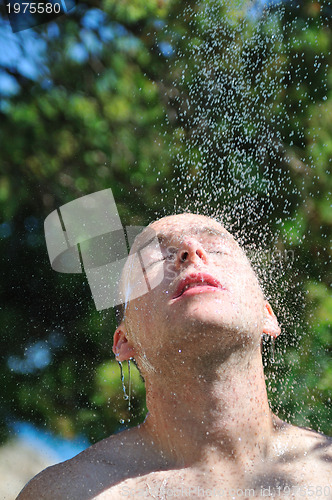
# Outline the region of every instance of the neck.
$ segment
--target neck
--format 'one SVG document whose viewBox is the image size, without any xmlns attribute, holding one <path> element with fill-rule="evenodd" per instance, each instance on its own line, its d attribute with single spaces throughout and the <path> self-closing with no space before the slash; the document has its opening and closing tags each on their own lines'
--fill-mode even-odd
<svg viewBox="0 0 332 500">
<path fill-rule="evenodd" d="M 269 407 L 260 352 L 258 347 L 255 351 L 245 353 L 237 351 L 232 353 L 222 363 L 214 360 L 187 356 L 179 354 L 179 358 L 171 360 L 160 368 L 146 380 L 148 415 L 142 428 L 171 460 L 180 465 L 187 465 L 204 460 L 212 456 L 246 466 L 266 456 L 271 435 L 273 431 L 273 416 Z"/>
</svg>

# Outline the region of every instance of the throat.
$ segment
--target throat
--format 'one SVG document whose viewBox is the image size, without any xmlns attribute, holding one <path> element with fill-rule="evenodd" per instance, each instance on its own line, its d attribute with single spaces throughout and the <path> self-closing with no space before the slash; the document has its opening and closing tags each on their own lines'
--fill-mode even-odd
<svg viewBox="0 0 332 500">
<path fill-rule="evenodd" d="M 272 416 L 268 402 L 261 359 L 253 360 L 240 368 L 231 363 L 221 365 L 212 373 L 207 369 L 205 375 L 193 367 L 182 371 L 182 377 L 177 372 L 167 377 L 159 375 L 147 381 L 147 404 L 149 412 L 145 424 L 147 430 L 162 449 L 180 463 L 200 461 L 205 457 L 211 455 L 234 462 L 254 460 L 259 456 L 266 456 L 269 440 L 273 431 Z"/>
</svg>

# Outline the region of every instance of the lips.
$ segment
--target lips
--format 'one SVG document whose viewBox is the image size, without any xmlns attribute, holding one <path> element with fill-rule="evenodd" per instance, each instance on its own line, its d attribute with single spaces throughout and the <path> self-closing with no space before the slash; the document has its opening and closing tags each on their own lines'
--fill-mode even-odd
<svg viewBox="0 0 332 500">
<path fill-rule="evenodd" d="M 198 287 L 208 287 L 208 288 L 212 287 L 221 289 L 225 289 L 224 288 L 217 279 L 208 274 L 204 273 L 192 273 L 183 279 L 182 279 L 179 284 L 172 298 L 173 299 L 180 297 L 186 290 L 191 288 Z"/>
</svg>

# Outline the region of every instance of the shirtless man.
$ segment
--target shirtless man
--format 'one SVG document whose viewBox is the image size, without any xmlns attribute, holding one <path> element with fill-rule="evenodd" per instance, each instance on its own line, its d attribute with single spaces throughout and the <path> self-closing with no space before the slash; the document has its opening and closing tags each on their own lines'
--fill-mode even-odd
<svg viewBox="0 0 332 500">
<path fill-rule="evenodd" d="M 146 273 L 153 276 L 163 266 L 163 280 L 148 293 L 129 301 L 124 317 L 115 333 L 113 349 L 119 361 L 135 358 L 146 384 L 148 414 L 143 424 L 110 437 L 92 446 L 72 459 L 47 469 L 34 478 L 19 495 L 18 500 L 74 500 L 138 498 L 258 498 L 263 497 L 332 499 L 332 439 L 316 432 L 284 423 L 270 411 L 267 396 L 260 349 L 262 334 L 276 337 L 280 332 L 276 318 L 264 297 L 255 274 L 243 251 L 227 231 L 213 219 L 191 214 L 181 214 L 160 219 L 150 225 L 160 238 L 164 261 L 152 251 Z M 146 235 L 146 229 L 135 240 L 133 251 L 144 246 Z M 129 273 L 132 287 L 135 279 L 134 273 Z"/>
</svg>

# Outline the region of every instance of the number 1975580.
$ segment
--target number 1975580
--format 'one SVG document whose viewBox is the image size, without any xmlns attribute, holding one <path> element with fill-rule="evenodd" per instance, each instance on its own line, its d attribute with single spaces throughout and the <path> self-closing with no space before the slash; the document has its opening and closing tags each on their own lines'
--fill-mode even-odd
<svg viewBox="0 0 332 500">
<path fill-rule="evenodd" d="M 33 14 L 45 14 L 43 13 L 50 14 L 56 14 L 60 13 L 61 9 L 60 3 L 45 3 L 21 2 L 21 3 L 17 2 L 13 4 L 6 4 L 8 14 L 14 13 L 17 14 L 21 13 L 22 14 L 26 13 Z"/>
</svg>

